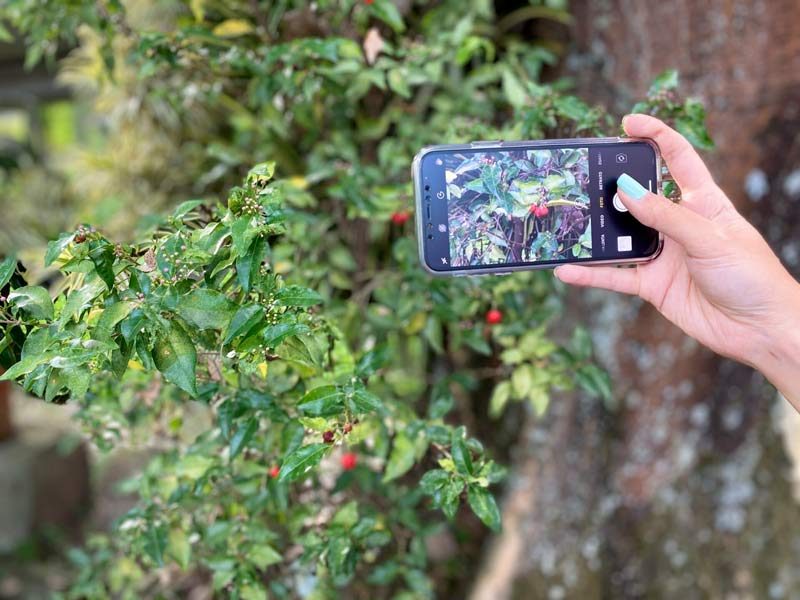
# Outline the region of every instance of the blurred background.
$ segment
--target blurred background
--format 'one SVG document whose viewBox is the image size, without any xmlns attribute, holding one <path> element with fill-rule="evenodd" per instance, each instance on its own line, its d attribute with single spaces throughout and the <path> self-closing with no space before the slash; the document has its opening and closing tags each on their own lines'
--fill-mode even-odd
<svg viewBox="0 0 800 600">
<path fill-rule="evenodd" d="M 501 441 L 511 472 L 503 492 L 503 532 L 480 539 L 454 586 L 440 589 L 440 597 L 505 598 L 800 598 L 800 420 L 759 374 L 700 348 L 639 301 L 597 291 L 564 291 L 564 323 L 581 322 L 591 333 L 601 365 L 610 373 L 617 407 L 613 414 L 580 394 L 564 393 L 541 420 L 525 415 L 517 432 Z M 496 0 L 484 35 L 535 41 L 552 56 L 541 66 L 541 81 L 569 89 L 590 105 L 600 104 L 620 116 L 645 95 L 655 76 L 671 68 L 680 73 L 680 93 L 703 101 L 715 149 L 703 153 L 720 185 L 767 239 L 794 275 L 800 275 L 800 43 L 800 4 L 794 0 L 711 0 L 701 3 L 618 0 L 533 2 Z M 97 39 L 85 28 L 52 40 L 43 62 L 26 61 L 25 42 L 4 19 L 0 4 L 0 210 L 0 254 L 18 254 L 34 280 L 48 280 L 40 257 L 47 241 L 85 221 L 126 240 L 147 227 L 151 215 L 192 193 L 209 196 L 224 188 L 238 160 L 236 145 L 209 144 L 219 132 L 212 113 L 199 111 L 191 122 L 173 120 L 158 95 L 141 104 L 141 75 L 117 59 L 113 82 L 104 79 Z M 42 598 L 68 588 L 76 571 L 74 550 L 133 506 L 134 499 L 117 484 L 143 465 L 148 452 L 130 448 L 102 454 L 86 442 L 70 415 L 76 409 L 28 399 L 4 382 L 0 386 L 0 598 Z M 202 3 L 123 1 L 132 28 L 142 31 L 170 27 L 171 21 Z M 298 11 L 281 26 L 320 33 L 323 25 L 304 22 Z M 403 16 L 438 2 L 394 2 Z M 53 11 L 59 2 L 31 2 L 31 10 Z M 211 597 L 200 588 L 181 597 Z"/>
</svg>

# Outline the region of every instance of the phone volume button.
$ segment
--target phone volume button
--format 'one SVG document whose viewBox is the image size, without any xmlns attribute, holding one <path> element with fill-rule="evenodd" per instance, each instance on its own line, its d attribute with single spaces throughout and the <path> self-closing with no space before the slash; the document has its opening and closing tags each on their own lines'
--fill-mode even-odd
<svg viewBox="0 0 800 600">
<path fill-rule="evenodd" d="M 492 140 L 490 141 L 475 141 L 469 143 L 472 148 L 482 148 L 499 146 L 503 144 L 503 140 Z"/>
</svg>

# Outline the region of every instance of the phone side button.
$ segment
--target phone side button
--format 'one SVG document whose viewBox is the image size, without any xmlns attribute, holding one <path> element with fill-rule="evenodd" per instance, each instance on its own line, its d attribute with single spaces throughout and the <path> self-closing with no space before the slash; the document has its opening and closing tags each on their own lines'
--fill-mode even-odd
<svg viewBox="0 0 800 600">
<path fill-rule="evenodd" d="M 472 148 L 478 148 L 493 147 L 498 146 L 503 144 L 503 140 L 494 140 L 490 141 L 475 141 L 469 143 Z"/>
</svg>

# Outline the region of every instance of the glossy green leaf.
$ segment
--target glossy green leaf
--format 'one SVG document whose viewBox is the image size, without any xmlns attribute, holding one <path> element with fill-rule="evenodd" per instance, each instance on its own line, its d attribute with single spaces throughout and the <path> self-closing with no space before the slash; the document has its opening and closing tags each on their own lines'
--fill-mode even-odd
<svg viewBox="0 0 800 600">
<path fill-rule="evenodd" d="M 235 338 L 248 335 L 255 327 L 264 321 L 264 309 L 260 305 L 254 304 L 248 304 L 237 309 L 230 321 L 222 344 L 227 344 Z"/>
<path fill-rule="evenodd" d="M 248 560 L 258 568 L 262 570 L 272 565 L 282 562 L 283 558 L 280 553 L 271 546 L 267 544 L 259 544 L 249 548 L 246 554 Z"/>
<path fill-rule="evenodd" d="M 54 313 L 54 308 L 53 303 L 48 292 L 45 288 L 38 286 L 26 286 L 17 289 L 9 293 L 8 300 L 11 305 L 25 312 L 35 319 L 52 320 Z"/>
<path fill-rule="evenodd" d="M 474 475 L 473 466 L 470 453 L 461 434 L 462 427 L 453 432 L 451 443 L 451 452 L 454 463 L 458 472 L 464 475 Z"/>
<path fill-rule="evenodd" d="M 309 307 L 320 303 L 323 299 L 318 292 L 301 286 L 292 285 L 283 288 L 278 291 L 276 295 L 276 299 L 286 306 L 295 307 Z"/>
<path fill-rule="evenodd" d="M 17 261 L 16 257 L 12 255 L 0 262 L 0 289 L 4 288 L 10 280 L 16 269 Z"/>
<path fill-rule="evenodd" d="M 416 449 L 412 440 L 402 432 L 396 435 L 394 439 L 391 453 L 387 462 L 386 469 L 383 478 L 384 483 L 389 482 L 407 473 L 414 466 L 416 455 Z"/>
<path fill-rule="evenodd" d="M 223 294 L 215 290 L 201 288 L 193 291 L 186 295 L 179 298 L 176 305 L 176 310 L 179 315 L 190 324 L 200 329 L 226 329 L 235 311 L 235 305 Z"/>
<path fill-rule="evenodd" d="M 326 452 L 331 447 L 329 444 L 319 443 L 300 447 L 286 457 L 283 462 L 280 468 L 279 481 L 293 481 L 298 479 L 304 475 L 319 463 L 322 459 Z"/>
<path fill-rule="evenodd" d="M 341 413 L 344 408 L 344 400 L 345 396 L 344 392 L 335 386 L 331 385 L 327 385 L 313 389 L 306 393 L 298 404 L 298 408 L 306 414 L 313 416 L 333 416 Z"/>
<path fill-rule="evenodd" d="M 168 332 L 162 333 L 158 338 L 153 348 L 152 355 L 155 367 L 164 374 L 167 381 L 176 385 L 192 396 L 197 396 L 196 378 L 195 369 L 196 371 L 197 356 L 194 344 L 186 332 L 179 325 L 172 323 Z"/>
<path fill-rule="evenodd" d="M 468 502 L 472 510 L 480 519 L 485 524 L 494 531 L 499 531 L 501 524 L 501 517 L 499 509 L 494 498 L 487 489 L 474 484 L 468 485 L 467 496 Z"/>
<path fill-rule="evenodd" d="M 249 418 L 247 422 L 240 426 L 232 438 L 230 443 L 229 456 L 232 461 L 247 445 L 257 430 L 259 425 L 257 418 Z"/>
</svg>

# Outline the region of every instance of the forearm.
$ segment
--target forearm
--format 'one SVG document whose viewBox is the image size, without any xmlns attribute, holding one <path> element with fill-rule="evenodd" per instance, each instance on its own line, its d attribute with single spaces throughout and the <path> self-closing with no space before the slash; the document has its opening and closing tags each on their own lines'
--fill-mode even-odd
<svg viewBox="0 0 800 600">
<path fill-rule="evenodd" d="M 786 313 L 781 325 L 774 327 L 772 331 L 765 332 L 765 345 L 752 363 L 781 393 L 800 413 L 800 284 L 794 283 L 792 291 L 786 299 L 784 306 Z"/>
</svg>

